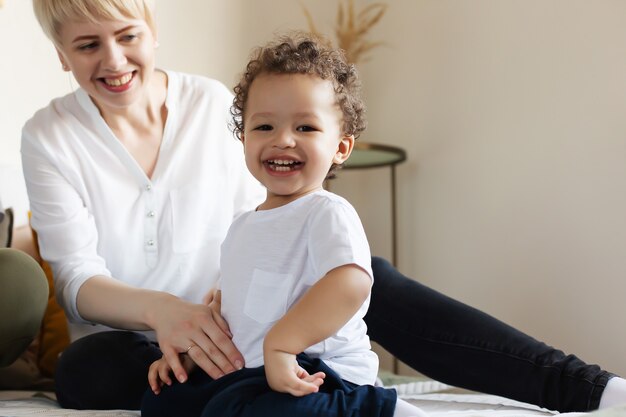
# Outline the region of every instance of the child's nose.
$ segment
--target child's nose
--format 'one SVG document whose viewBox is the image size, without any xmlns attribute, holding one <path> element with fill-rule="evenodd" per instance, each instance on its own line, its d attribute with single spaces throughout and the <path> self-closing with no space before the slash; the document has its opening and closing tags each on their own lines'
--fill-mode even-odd
<svg viewBox="0 0 626 417">
<path fill-rule="evenodd" d="M 295 147 L 295 141 L 293 136 L 289 130 L 286 129 L 282 130 L 278 130 L 274 142 L 274 146 L 282 149 L 286 148 Z"/>
</svg>

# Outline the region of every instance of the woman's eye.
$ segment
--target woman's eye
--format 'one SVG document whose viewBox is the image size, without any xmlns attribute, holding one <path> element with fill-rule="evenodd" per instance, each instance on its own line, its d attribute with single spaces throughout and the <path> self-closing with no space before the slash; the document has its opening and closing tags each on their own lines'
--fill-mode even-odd
<svg viewBox="0 0 626 417">
<path fill-rule="evenodd" d="M 264 124 L 266 125 L 261 125 L 257 126 L 254 130 L 265 131 L 269 131 L 273 129 L 271 125 Z"/>
<path fill-rule="evenodd" d="M 139 36 L 135 34 L 128 34 L 121 37 L 122 41 L 129 42 L 135 40 Z"/>
<path fill-rule="evenodd" d="M 97 42 L 89 42 L 91 43 L 83 44 L 78 46 L 77 49 L 81 51 L 88 51 L 94 49 L 98 46 Z"/>
</svg>

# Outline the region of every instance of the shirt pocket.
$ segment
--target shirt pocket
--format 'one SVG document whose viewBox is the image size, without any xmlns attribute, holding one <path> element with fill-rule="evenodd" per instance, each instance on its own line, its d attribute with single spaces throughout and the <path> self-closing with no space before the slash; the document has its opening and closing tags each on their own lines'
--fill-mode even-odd
<svg viewBox="0 0 626 417">
<path fill-rule="evenodd" d="M 260 323 L 267 323 L 277 321 L 287 312 L 288 306 L 289 291 L 292 281 L 292 275 L 271 272 L 255 269 L 248 290 L 244 306 L 244 313 L 250 318 Z"/>
</svg>

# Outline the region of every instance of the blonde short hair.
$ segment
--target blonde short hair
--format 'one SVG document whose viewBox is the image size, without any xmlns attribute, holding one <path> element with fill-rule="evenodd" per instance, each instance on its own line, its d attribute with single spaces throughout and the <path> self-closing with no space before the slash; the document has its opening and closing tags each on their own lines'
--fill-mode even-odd
<svg viewBox="0 0 626 417">
<path fill-rule="evenodd" d="M 96 23 L 102 20 L 139 19 L 145 20 L 153 32 L 155 28 L 152 10 L 154 6 L 154 0 L 33 0 L 33 7 L 35 15 L 44 33 L 56 46 L 60 46 L 60 34 L 63 24 L 69 21 L 84 21 Z"/>
</svg>

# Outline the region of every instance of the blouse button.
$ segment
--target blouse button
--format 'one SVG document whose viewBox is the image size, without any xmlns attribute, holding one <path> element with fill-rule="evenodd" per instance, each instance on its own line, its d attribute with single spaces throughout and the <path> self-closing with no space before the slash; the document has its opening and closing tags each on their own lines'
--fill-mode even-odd
<svg viewBox="0 0 626 417">
<path fill-rule="evenodd" d="M 156 216 L 156 212 L 154 211 L 150 211 L 147 213 L 147 217 L 150 218 L 154 218 Z"/>
<path fill-rule="evenodd" d="M 145 187 L 145 188 L 147 191 L 151 191 L 152 190 L 152 186 L 151 184 L 147 184 Z"/>
<path fill-rule="evenodd" d="M 146 243 L 147 246 L 151 247 L 155 245 L 155 241 L 153 240 L 148 240 Z"/>
</svg>

